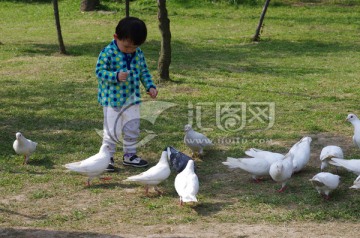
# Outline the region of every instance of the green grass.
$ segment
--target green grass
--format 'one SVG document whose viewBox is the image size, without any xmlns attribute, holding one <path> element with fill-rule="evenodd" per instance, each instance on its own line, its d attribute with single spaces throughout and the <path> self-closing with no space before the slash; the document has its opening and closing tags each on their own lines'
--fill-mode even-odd
<svg viewBox="0 0 360 238">
<path fill-rule="evenodd" d="M 359 193 L 348 189 L 356 176 L 341 170 L 342 181 L 340 187 L 333 193 L 330 201 L 323 201 L 307 180 L 319 171 L 318 156 L 323 145 L 336 144 L 343 146 L 346 158 L 358 158 L 359 151 L 351 145 L 352 126 L 344 121 L 348 112 L 359 113 L 360 28 L 359 5 L 354 0 L 342 5 L 337 1 L 288 2 L 274 1 L 268 10 L 260 43 L 251 43 L 263 4 L 249 5 L 185 1 L 168 1 L 168 8 L 172 34 L 171 82 L 159 82 L 156 69 L 161 37 L 157 25 L 156 1 L 135 1 L 131 3 L 131 15 L 140 16 L 148 25 L 148 40 L 142 47 L 159 89 L 158 100 L 177 104 L 162 113 L 153 124 L 143 120 L 141 129 L 154 131 L 158 137 L 139 149 L 139 153 L 153 165 L 159 160 L 161 150 L 170 144 L 186 153 L 190 153 L 183 143 L 183 126 L 189 122 L 189 111 L 196 114 L 195 108 L 202 106 L 201 127 L 210 129 L 203 132 L 218 143 L 199 163 L 198 174 L 201 185 L 198 206 L 179 208 L 177 195 L 173 186 L 174 174 L 160 186 L 166 193 L 162 196 L 145 197 L 140 186 L 121 182 L 128 176 L 136 174 L 144 170 L 120 167 L 120 172 L 113 175 L 112 181 L 106 183 L 95 180 L 91 188 L 84 187 L 85 177 L 65 170 L 62 164 L 83 159 L 97 152 L 102 140 L 93 129 L 102 127 L 102 109 L 97 105 L 96 94 L 97 81 L 94 72 L 98 53 L 111 40 L 116 23 L 124 14 L 124 6 L 114 1 L 102 1 L 104 11 L 80 13 L 77 1 L 64 0 L 59 3 L 64 40 L 69 56 L 58 55 L 57 39 L 50 1 L 0 1 L 0 81 L 2 86 L 0 90 L 0 225 L 8 227 L 43 227 L 57 229 L 98 231 L 107 229 L 109 216 L 117 222 L 143 225 L 170 224 L 244 222 L 242 223 L 305 221 L 336 221 L 353 222 L 359 219 Z M 228 156 L 239 157 L 244 156 L 244 150 L 254 147 L 285 153 L 298 139 L 308 135 L 313 137 L 311 161 L 303 172 L 294 176 L 284 194 L 275 193 L 279 186 L 268 179 L 259 184 L 250 183 L 250 176 L 239 171 L 230 171 L 220 163 Z M 267 122 L 250 121 L 238 132 L 224 131 L 217 127 L 215 113 L 217 102 L 243 103 L 247 106 L 254 102 L 275 102 L 275 124 L 265 131 Z M 14 153 L 12 146 L 17 131 L 23 132 L 25 136 L 39 143 L 38 150 L 31 156 L 29 165 L 22 166 L 22 158 Z M 192 121 L 198 131 L 200 122 L 194 117 Z M 118 151 L 117 158 L 119 163 L 122 154 Z M 246 118 L 250 120 L 251 114 L 247 111 Z"/>
</svg>

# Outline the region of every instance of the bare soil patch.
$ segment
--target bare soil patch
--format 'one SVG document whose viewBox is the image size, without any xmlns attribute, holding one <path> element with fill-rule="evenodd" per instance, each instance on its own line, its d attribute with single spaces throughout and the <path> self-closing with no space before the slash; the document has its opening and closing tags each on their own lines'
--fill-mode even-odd
<svg viewBox="0 0 360 238">
<path fill-rule="evenodd" d="M 130 226 L 126 224 L 117 225 L 111 233 L 116 235 L 106 234 L 110 231 L 88 231 L 84 232 L 74 231 L 48 230 L 17 228 L 10 228 L 0 229 L 0 237 L 15 238 L 21 237 L 32 238 L 56 238 L 60 237 L 79 238 L 77 237 L 86 238 L 94 237 L 101 238 L 121 238 L 146 237 L 173 238 L 177 237 L 181 238 L 202 237 L 206 238 L 217 237 L 241 238 L 252 237 L 291 237 L 295 238 L 314 237 L 357 237 L 360 231 L 358 224 L 333 222 L 318 224 L 320 223 L 311 223 L 306 222 L 302 223 L 288 223 L 273 225 L 275 224 L 238 224 L 220 223 L 214 224 L 210 223 L 202 224 L 194 224 L 170 226 L 168 225 L 164 226 L 162 225 L 138 227 Z"/>
</svg>

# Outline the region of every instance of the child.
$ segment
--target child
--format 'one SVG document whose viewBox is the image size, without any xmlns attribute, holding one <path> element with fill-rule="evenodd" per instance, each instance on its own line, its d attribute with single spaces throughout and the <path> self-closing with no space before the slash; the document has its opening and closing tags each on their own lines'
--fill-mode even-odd
<svg viewBox="0 0 360 238">
<path fill-rule="evenodd" d="M 136 155 L 136 148 L 137 140 L 139 136 L 140 116 L 139 106 L 140 102 L 140 82 L 144 87 L 151 98 L 156 98 L 158 93 L 146 64 L 145 58 L 143 53 L 139 46 L 145 42 L 147 35 L 147 29 L 145 23 L 140 19 L 133 17 L 126 17 L 119 22 L 116 28 L 113 41 L 100 52 L 96 67 L 96 73 L 98 80 L 98 102 L 103 106 L 104 120 L 104 125 L 103 144 L 110 144 L 112 160 L 107 169 L 110 173 L 115 170 L 113 157 L 116 147 L 116 143 L 120 141 L 122 135 L 123 150 L 124 154 L 123 159 L 123 164 L 136 167 L 146 167 L 149 163 Z"/>
</svg>

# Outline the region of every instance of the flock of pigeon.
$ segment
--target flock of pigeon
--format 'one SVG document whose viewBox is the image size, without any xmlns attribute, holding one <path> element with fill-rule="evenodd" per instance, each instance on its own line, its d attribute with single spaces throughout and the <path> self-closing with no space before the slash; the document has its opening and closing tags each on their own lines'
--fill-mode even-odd
<svg viewBox="0 0 360 238">
<path fill-rule="evenodd" d="M 259 177 L 268 175 L 276 182 L 281 183 L 280 193 L 284 191 L 287 183 L 293 174 L 302 170 L 310 160 L 310 144 L 312 140 L 310 137 L 304 137 L 290 148 L 289 152 L 285 155 L 278 153 L 256 149 L 255 148 L 245 151 L 246 156 L 247 154 L 251 158 L 234 158 L 228 157 L 226 162 L 222 163 L 230 168 L 239 168 L 251 174 L 252 178 L 256 181 L 259 181 Z M 337 167 L 342 167 L 358 176 L 350 188 L 356 189 L 360 189 L 360 160 L 354 159 L 348 160 L 344 159 L 343 150 L 338 146 L 330 145 L 324 147 L 320 154 L 320 169 L 322 171 L 330 165 L 333 165 Z M 325 199 L 329 199 L 329 195 L 333 190 L 337 188 L 340 182 L 340 176 L 327 172 L 320 172 L 314 176 L 309 180 L 313 185 L 320 195 L 322 195 Z M 346 119 L 348 121 L 354 126 L 354 132 L 353 141 L 356 146 L 360 148 L 360 121 L 357 116 L 353 114 L 349 114 Z"/>
<path fill-rule="evenodd" d="M 293 174 L 302 170 L 306 165 L 310 158 L 310 144 L 312 140 L 310 137 L 304 137 L 290 148 L 289 152 L 285 155 L 278 153 L 252 148 L 244 152 L 250 157 L 244 158 L 236 158 L 228 157 L 226 161 L 222 163 L 230 168 L 239 168 L 249 173 L 255 181 L 259 181 L 260 177 L 269 175 L 273 180 L 281 184 L 280 192 L 284 191 L 287 183 Z M 196 172 L 194 160 L 190 157 L 170 146 L 164 149 L 157 164 L 140 174 L 128 177 L 124 182 L 133 182 L 145 185 L 145 193 L 148 194 L 151 185 L 157 193 L 163 193 L 157 186 L 169 177 L 172 169 L 177 173 L 174 183 L 174 187 L 180 198 L 180 204 L 197 202 L 196 196 L 199 190 L 199 181 Z M 84 160 L 64 165 L 67 169 L 88 176 L 87 185 L 89 186 L 92 179 L 99 177 L 105 170 L 110 162 L 109 145 L 102 145 L 98 153 Z M 338 167 L 342 167 L 358 176 L 350 188 L 360 189 L 360 160 L 353 159 L 349 160 L 344 159 L 343 152 L 340 146 L 330 145 L 323 148 L 320 155 L 321 164 L 319 168 L 323 171 L 329 164 Z M 185 132 L 184 143 L 191 149 L 193 157 L 196 155 L 202 155 L 205 148 L 213 145 L 210 139 L 198 132 L 194 131 L 190 125 L 185 125 Z M 328 200 L 330 192 L 338 187 L 340 180 L 339 176 L 328 172 L 320 172 L 310 179 L 316 190 Z M 14 142 L 13 147 L 16 153 L 24 156 L 24 164 L 27 164 L 30 156 L 36 149 L 37 143 L 25 138 L 19 131 Z M 360 147 L 360 121 L 355 114 L 349 114 L 347 119 L 354 127 L 354 133 L 353 140 L 356 146 Z"/>
<path fill-rule="evenodd" d="M 192 203 L 197 202 L 196 196 L 199 190 L 199 182 L 198 177 L 195 172 L 195 165 L 192 158 L 170 146 L 165 148 L 157 164 L 140 174 L 128 177 L 124 182 L 135 182 L 145 185 L 145 192 L 147 196 L 151 185 L 158 194 L 162 193 L 156 186 L 168 178 L 171 173 L 171 169 L 175 170 L 177 174 L 174 183 L 175 189 L 179 196 L 180 200 L 180 206 L 184 203 Z M 111 179 L 107 177 L 100 177 L 100 175 L 104 173 L 110 162 L 110 147 L 105 144 L 100 147 L 99 153 L 83 160 L 71 163 L 65 164 L 64 167 L 71 171 L 73 171 L 87 176 L 88 177 L 86 185 L 90 187 L 90 182 L 96 177 L 104 180 Z M 202 154 L 204 147 L 212 145 L 210 140 L 200 133 L 194 131 L 190 125 L 186 125 L 185 128 L 186 134 L 184 140 L 187 145 L 191 148 L 194 154 L 197 153 Z M 30 156 L 36 149 L 37 143 L 26 138 L 19 132 L 17 132 L 13 147 L 16 153 L 24 156 L 24 160 L 23 164 L 27 164 Z"/>
</svg>

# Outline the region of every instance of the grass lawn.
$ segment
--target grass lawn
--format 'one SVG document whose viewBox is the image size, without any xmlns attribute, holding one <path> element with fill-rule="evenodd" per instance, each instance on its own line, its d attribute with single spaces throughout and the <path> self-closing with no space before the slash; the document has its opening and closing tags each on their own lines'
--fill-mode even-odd
<svg viewBox="0 0 360 238">
<path fill-rule="evenodd" d="M 158 81 L 157 64 L 161 37 L 158 29 L 156 1 L 135 1 L 131 3 L 131 15 L 141 17 L 148 25 L 148 40 L 142 47 L 159 90 L 157 101 L 174 105 L 163 111 L 154 122 L 142 121 L 142 139 L 150 130 L 157 134 L 155 138 L 138 149 L 139 155 L 147 159 L 151 166 L 158 162 L 163 148 L 171 145 L 185 153 L 191 154 L 183 142 L 185 124 L 192 123 L 195 130 L 202 132 L 215 142 L 215 147 L 211 149 L 197 162 L 200 185 L 198 206 L 178 208 L 178 197 L 173 185 L 175 174 L 160 185 L 165 195 L 145 197 L 141 186 L 122 182 L 128 176 L 140 173 L 144 170 L 120 166 L 122 155 L 120 148 L 116 154 L 116 162 L 120 172 L 112 174 L 111 182 L 95 180 L 92 187 L 84 187 L 86 178 L 78 174 L 67 172 L 63 164 L 84 159 L 100 150 L 101 140 L 94 129 L 102 129 L 102 109 L 97 102 L 97 81 L 94 71 L 98 54 L 111 40 L 118 20 L 124 16 L 124 4 L 102 0 L 103 11 L 80 13 L 78 1 L 63 0 L 58 3 L 64 39 L 68 55 L 59 55 L 51 1 L 0 1 L 0 83 L 0 226 L 57 229 L 117 233 L 110 219 L 116 224 L 145 225 L 162 225 L 241 223 L 322 222 L 333 221 L 349 223 L 360 220 L 359 191 L 349 190 L 356 176 L 340 169 L 341 183 L 329 201 L 324 201 L 307 180 L 320 171 L 319 155 L 323 146 L 333 144 L 342 146 L 346 159 L 359 158 L 360 150 L 352 145 L 353 126 L 344 120 L 349 113 L 360 113 L 359 101 L 360 63 L 360 5 L 354 1 L 344 1 L 342 5 L 337 1 L 303 1 L 271 2 L 266 17 L 260 43 L 251 42 L 263 5 L 246 6 L 204 2 L 168 1 L 169 18 L 171 22 L 172 44 L 171 82 Z M 295 143 L 305 135 L 313 138 L 311 159 L 304 171 L 293 176 L 283 194 L 275 192 L 280 187 L 269 178 L 258 184 L 251 182 L 249 175 L 238 170 L 230 170 L 220 163 L 228 157 L 244 157 L 244 151 L 252 147 L 284 153 Z M 37 150 L 31 157 L 29 165 L 23 166 L 21 156 L 15 154 L 11 146 L 18 130 L 27 137 L 39 143 Z M 226 106 L 237 107 L 235 114 L 227 114 Z M 144 92 L 145 104 L 156 106 Z"/>
</svg>

